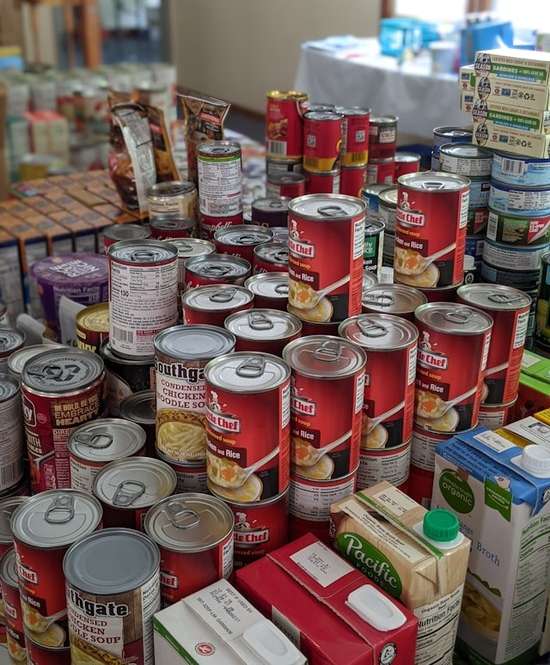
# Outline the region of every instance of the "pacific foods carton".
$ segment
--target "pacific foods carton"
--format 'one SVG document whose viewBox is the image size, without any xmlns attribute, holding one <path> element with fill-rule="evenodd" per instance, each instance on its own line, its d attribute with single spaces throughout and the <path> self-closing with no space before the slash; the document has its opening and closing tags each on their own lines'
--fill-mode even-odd
<svg viewBox="0 0 550 665">
<path fill-rule="evenodd" d="M 187 663 L 194 665 L 306 665 L 306 659 L 285 635 L 273 623 L 266 619 L 226 580 L 221 580 L 163 610 L 154 616 L 154 644 L 156 665 L 180 665 Z"/>
<path fill-rule="evenodd" d="M 473 663 L 521 664 L 531 662 L 535 656 L 542 632 L 548 594 L 548 580 L 550 557 L 550 450 L 540 445 L 517 446 L 492 432 L 479 428 L 471 432 L 461 434 L 438 446 L 436 450 L 432 505 L 453 510 L 461 522 L 462 530 L 473 540 L 462 608 L 457 645 L 458 652 Z"/>
<path fill-rule="evenodd" d="M 456 636 L 470 545 L 470 541 L 459 532 L 457 519 L 447 511 L 429 511 L 386 481 L 334 503 L 331 508 L 331 532 L 336 550 L 384 590 L 399 600 L 415 614 L 419 622 L 415 664 L 420 665 L 451 664 Z"/>
</svg>

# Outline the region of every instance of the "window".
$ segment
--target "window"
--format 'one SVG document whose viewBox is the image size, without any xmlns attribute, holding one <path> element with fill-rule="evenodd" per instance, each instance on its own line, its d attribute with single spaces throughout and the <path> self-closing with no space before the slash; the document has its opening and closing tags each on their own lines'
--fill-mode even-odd
<svg viewBox="0 0 550 665">
<path fill-rule="evenodd" d="M 550 3 L 544 0 L 523 0 L 519 3 L 518 0 L 494 0 L 493 7 L 493 13 L 500 18 L 511 21 L 516 31 L 523 29 L 534 30 L 538 29 L 545 32 L 550 32 Z"/>
<path fill-rule="evenodd" d="M 467 5 L 467 0 L 452 0 L 452 2 L 443 2 L 440 0 L 395 0 L 394 16 L 408 16 L 431 22 L 443 22 L 448 23 L 462 20 L 465 16 Z M 510 4 L 514 3 L 510 0 Z"/>
</svg>

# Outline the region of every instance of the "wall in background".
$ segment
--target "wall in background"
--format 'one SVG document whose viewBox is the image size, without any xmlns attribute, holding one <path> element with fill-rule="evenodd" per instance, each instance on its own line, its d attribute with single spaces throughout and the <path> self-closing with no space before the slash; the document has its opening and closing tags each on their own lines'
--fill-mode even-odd
<svg viewBox="0 0 550 665">
<path fill-rule="evenodd" d="M 352 34 L 358 36 L 372 36 L 377 34 L 381 3 L 377 0 L 167 0 L 170 31 L 171 61 L 177 65 L 179 83 L 225 99 L 248 109 L 263 113 L 265 106 L 265 94 L 268 89 L 292 87 L 299 58 L 300 44 L 305 41 L 337 34 Z"/>
</svg>

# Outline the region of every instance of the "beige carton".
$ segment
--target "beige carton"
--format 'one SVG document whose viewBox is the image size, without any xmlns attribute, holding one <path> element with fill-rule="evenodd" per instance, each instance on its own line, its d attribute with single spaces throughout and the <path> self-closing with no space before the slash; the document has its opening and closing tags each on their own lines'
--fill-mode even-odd
<svg viewBox="0 0 550 665">
<path fill-rule="evenodd" d="M 518 108 L 537 110 L 546 110 L 550 108 L 550 90 L 546 84 L 539 84 L 520 81 L 516 81 L 503 79 L 491 75 L 474 78 L 475 96 L 491 103 L 497 103 Z"/>
<path fill-rule="evenodd" d="M 381 483 L 337 502 L 331 506 L 331 534 L 336 550 L 383 589 L 403 602 L 418 618 L 419 626 L 415 661 L 417 665 L 451 665 L 470 547 L 470 541 L 459 532 L 459 522 L 450 511 L 428 511 L 388 482 Z"/>
<path fill-rule="evenodd" d="M 524 131 L 511 127 L 509 128 L 497 125 L 490 120 L 473 121 L 473 143 L 486 148 L 499 150 L 530 157 L 543 158 L 548 158 L 550 155 L 550 134 L 543 134 Z"/>
</svg>

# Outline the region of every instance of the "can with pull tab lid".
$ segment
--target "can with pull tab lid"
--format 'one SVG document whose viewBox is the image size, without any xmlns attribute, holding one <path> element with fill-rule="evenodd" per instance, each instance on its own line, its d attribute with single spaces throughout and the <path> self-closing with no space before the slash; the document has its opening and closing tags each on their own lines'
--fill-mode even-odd
<svg viewBox="0 0 550 665">
<path fill-rule="evenodd" d="M 152 237 L 157 240 L 169 240 L 179 238 L 189 238 L 194 236 L 196 224 L 195 219 L 187 217 L 163 216 L 151 220 L 150 225 Z"/>
<path fill-rule="evenodd" d="M 226 319 L 224 324 L 225 328 L 235 335 L 237 341 L 235 347 L 237 351 L 260 351 L 281 356 L 283 349 L 287 344 L 300 336 L 302 329 L 302 322 L 291 313 L 278 310 L 256 308 L 252 310 L 233 314 Z"/>
<path fill-rule="evenodd" d="M 251 220 L 252 224 L 269 227 L 287 227 L 288 204 L 290 199 L 286 197 L 280 197 L 268 196 L 255 199 L 251 205 Z"/>
<path fill-rule="evenodd" d="M 109 337 L 109 302 L 87 306 L 76 315 L 76 345 L 78 348 L 98 353 L 103 343 L 107 341 Z"/>
<path fill-rule="evenodd" d="M 191 257 L 208 255 L 215 252 L 215 247 L 213 243 L 207 240 L 195 238 L 176 238 L 164 241 L 175 247 L 177 251 L 178 291 L 178 299 L 184 291 L 186 287 L 185 270 L 185 261 Z"/>
<path fill-rule="evenodd" d="M 196 287 L 183 294 L 182 298 L 183 320 L 184 324 L 204 324 L 223 327 L 224 321 L 229 315 L 239 311 L 252 309 L 254 302 L 254 296 L 246 287 L 235 285 L 221 284 Z"/>
<path fill-rule="evenodd" d="M 151 457 L 155 457 L 156 425 L 156 396 L 154 390 L 143 390 L 135 393 L 124 399 L 120 406 L 120 417 L 125 420 L 135 423 L 142 427 L 146 433 L 146 447 L 147 455 Z"/>
<path fill-rule="evenodd" d="M 272 238 L 272 232 L 267 228 L 262 226 L 250 224 L 244 224 L 218 228 L 214 234 L 214 243 L 219 254 L 228 254 L 240 257 L 246 260 L 252 264 L 254 259 L 254 251 L 257 246 L 263 243 L 269 242 Z"/>
<path fill-rule="evenodd" d="M 389 314 L 408 319 L 414 323 L 414 313 L 417 307 L 427 302 L 427 298 L 422 292 L 415 288 L 400 284 L 377 284 L 364 289 L 362 301 L 363 312 Z"/>
<path fill-rule="evenodd" d="M 8 363 L 9 359 L 13 353 L 23 348 L 25 341 L 25 336 L 18 331 L 5 328 L 0 328 L 0 372 L 8 372 Z"/>
<path fill-rule="evenodd" d="M 240 257 L 214 253 L 204 256 L 199 256 L 190 258 L 185 261 L 185 268 L 186 290 L 197 286 L 213 284 L 235 284 L 242 285 L 251 273 L 251 265 L 249 261 Z"/>
<path fill-rule="evenodd" d="M 245 286 L 254 296 L 254 302 L 256 307 L 261 308 L 268 308 L 286 311 L 288 299 L 288 272 L 276 272 L 258 273 L 247 279 Z"/>
<path fill-rule="evenodd" d="M 109 247 L 118 241 L 129 241 L 144 240 L 150 238 L 151 232 L 148 227 L 136 224 L 114 224 L 111 226 L 107 227 L 103 233 L 103 241 L 104 251 L 107 255 Z"/>
<path fill-rule="evenodd" d="M 274 240 L 256 246 L 254 249 L 253 264 L 253 270 L 254 274 L 274 272 L 288 272 L 288 259 L 289 255 L 288 240 L 284 242 Z"/>
</svg>

